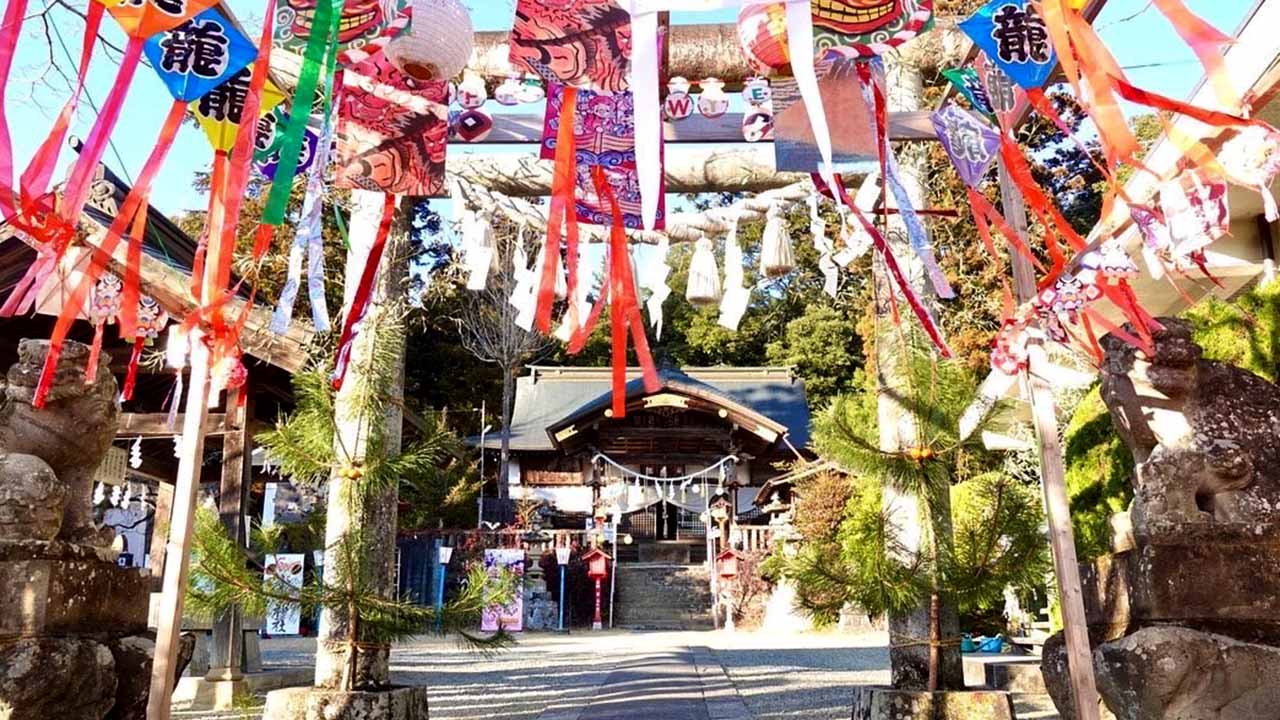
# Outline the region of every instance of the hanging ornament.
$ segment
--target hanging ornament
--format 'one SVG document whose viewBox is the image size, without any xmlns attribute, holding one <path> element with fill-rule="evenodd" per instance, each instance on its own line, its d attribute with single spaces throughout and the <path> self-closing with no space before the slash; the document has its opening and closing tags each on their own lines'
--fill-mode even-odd
<svg viewBox="0 0 1280 720">
<path fill-rule="evenodd" d="M 469 143 L 476 143 L 484 141 L 489 135 L 493 128 L 493 119 L 481 109 L 470 109 L 459 113 L 451 119 L 451 131 L 459 140 Z"/>
<path fill-rule="evenodd" d="M 457 100 L 464 109 L 476 109 L 482 107 L 488 98 L 487 89 L 483 79 L 477 75 L 469 73 L 458 86 Z"/>
<path fill-rule="evenodd" d="M 440 81 L 454 77 L 464 69 L 471 56 L 474 43 L 474 31 L 468 10 L 459 0 L 412 0 L 412 22 L 409 28 L 386 45 L 385 52 L 390 61 L 404 74 L 418 81 Z"/>
<path fill-rule="evenodd" d="M 141 443 L 141 437 L 136 437 L 130 445 L 129 467 L 136 470 L 140 468 L 142 464 Z"/>
<path fill-rule="evenodd" d="M 772 103 L 772 91 L 770 83 L 767 79 L 761 76 L 755 76 L 745 81 L 742 96 L 745 103 L 753 108 L 769 107 Z"/>
<path fill-rule="evenodd" d="M 126 482 L 124 486 L 124 490 L 120 500 L 120 507 L 126 510 L 131 503 L 133 496 L 133 483 Z"/>
<path fill-rule="evenodd" d="M 1218 157 L 1228 179 L 1232 182 L 1256 189 L 1263 201 L 1265 219 L 1269 222 L 1280 220 L 1280 210 L 1270 188 L 1280 171 L 1280 133 L 1273 128 L 1254 125 L 1245 128 L 1235 137 L 1225 143 Z"/>
<path fill-rule="evenodd" d="M 794 255 L 791 238 L 786 228 L 785 222 L 777 205 L 772 205 L 767 212 L 767 220 L 762 237 L 762 246 L 760 260 L 760 270 L 763 275 L 770 278 L 780 277 L 790 272 L 794 265 Z"/>
<path fill-rule="evenodd" d="M 468 209 L 462 222 L 461 239 L 465 266 L 469 274 L 467 286 L 469 290 L 485 290 L 490 272 L 498 269 L 496 239 L 487 215 Z"/>
<path fill-rule="evenodd" d="M 526 104 L 531 104 L 540 102 L 546 98 L 546 91 L 541 81 L 536 77 L 527 77 L 522 81 L 519 96 L 519 102 Z"/>
<path fill-rule="evenodd" d="M 716 304 L 721 299 L 721 287 L 720 278 L 713 250 L 713 245 L 710 239 L 703 237 L 696 242 L 694 254 L 690 262 L 686 294 L 686 299 L 695 306 Z"/>
<path fill-rule="evenodd" d="M 92 341 L 90 354 L 86 366 L 86 382 L 90 383 L 96 381 L 100 355 L 103 342 L 105 325 L 114 322 L 122 306 L 124 288 L 121 279 L 113 273 L 105 272 L 98 279 L 91 292 L 86 312 L 94 328 L 94 336 Z"/>
<path fill-rule="evenodd" d="M 1160 204 L 1174 250 L 1177 254 L 1186 255 L 1202 250 L 1229 232 L 1230 215 L 1228 207 L 1228 195 L 1226 182 L 1211 177 L 1202 168 L 1184 172 L 1176 178 L 1161 185 L 1159 191 Z"/>
<path fill-rule="evenodd" d="M 494 90 L 493 95 L 495 101 L 504 106 L 513 106 L 522 103 L 522 92 L 524 87 L 517 75 L 510 75 Z"/>
<path fill-rule="evenodd" d="M 730 101 L 724 90 L 724 82 L 716 78 L 705 78 L 699 84 L 701 91 L 697 104 L 699 113 L 705 117 L 713 119 L 723 116 L 729 109 Z"/>
<path fill-rule="evenodd" d="M 95 486 L 92 498 L 92 504 L 95 506 L 102 505 L 106 498 L 105 484 L 99 481 Z"/>
<path fill-rule="evenodd" d="M 755 143 L 763 141 L 771 141 L 774 137 L 774 116 L 770 105 L 763 106 L 752 106 L 743 114 L 742 129 L 744 140 L 750 143 Z"/>
<path fill-rule="evenodd" d="M 958 25 L 960 29 L 969 36 L 988 58 L 1024 89 L 1040 88 L 1046 83 L 1058 63 L 1045 22 L 1030 0 L 993 0 Z"/>
<path fill-rule="evenodd" d="M 1010 376 L 1016 375 L 1027 368 L 1028 358 L 1027 352 L 1028 332 L 1028 324 L 1025 318 L 1011 316 L 1004 319 L 1000 330 L 992 341 L 991 365 L 996 370 Z"/>
<path fill-rule="evenodd" d="M 144 483 L 140 483 L 137 498 L 140 508 L 146 509 L 149 492 L 148 491 L 148 486 Z"/>
<path fill-rule="evenodd" d="M 668 95 L 663 104 L 664 115 L 667 120 L 678 121 L 689 117 L 695 112 L 695 105 L 689 94 L 690 84 L 687 79 L 678 76 L 671 78 L 668 82 Z"/>
<path fill-rule="evenodd" d="M 122 496 L 122 487 L 119 485 L 114 485 L 112 488 L 109 501 L 113 507 L 120 507 Z"/>
<path fill-rule="evenodd" d="M 126 401 L 131 399 L 136 381 L 137 370 L 143 347 L 151 345 L 168 324 L 169 318 L 166 312 L 153 297 L 142 295 L 139 299 L 135 317 L 134 339 L 121 398 Z M 126 331 L 122 324 L 122 334 Z"/>
</svg>

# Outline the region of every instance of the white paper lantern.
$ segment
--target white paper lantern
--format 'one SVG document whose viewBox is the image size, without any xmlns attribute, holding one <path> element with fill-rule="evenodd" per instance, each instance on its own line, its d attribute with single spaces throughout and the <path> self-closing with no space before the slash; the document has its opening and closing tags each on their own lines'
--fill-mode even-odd
<svg viewBox="0 0 1280 720">
<path fill-rule="evenodd" d="M 421 81 L 447 80 L 459 74 L 467 65 L 474 46 L 474 30 L 467 8 L 458 0 L 412 0 L 412 22 L 410 28 L 389 43 L 385 51 L 389 60 L 406 75 Z"/>
<path fill-rule="evenodd" d="M 785 223 L 777 206 L 773 206 L 768 209 L 766 226 L 763 232 L 760 270 L 765 276 L 775 278 L 789 273 L 794 265 L 794 255 L 791 238 L 786 228 Z"/>
<path fill-rule="evenodd" d="M 686 299 L 693 305 L 706 305 L 718 302 L 721 295 L 721 283 L 711 241 L 704 237 L 697 241 L 695 251 L 690 264 L 686 294 Z"/>
</svg>

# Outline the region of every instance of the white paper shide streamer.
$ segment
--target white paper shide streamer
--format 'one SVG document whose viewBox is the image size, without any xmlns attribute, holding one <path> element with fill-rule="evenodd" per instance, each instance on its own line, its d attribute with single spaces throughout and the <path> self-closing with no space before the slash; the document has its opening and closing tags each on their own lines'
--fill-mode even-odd
<svg viewBox="0 0 1280 720">
<path fill-rule="evenodd" d="M 485 290 L 490 272 L 497 264 L 496 240 L 488 217 L 468 209 L 462 218 L 461 229 L 464 267 L 469 271 L 467 289 L 476 291 Z"/>
<path fill-rule="evenodd" d="M 833 257 L 834 246 L 832 242 L 826 235 L 826 223 L 821 217 L 818 211 L 819 207 L 818 198 L 815 194 L 807 198 L 810 211 L 810 228 L 814 246 L 819 254 L 818 266 L 824 277 L 824 292 L 834 298 L 838 291 L 838 267 Z"/>
<path fill-rule="evenodd" d="M 660 340 L 663 323 L 663 304 L 670 295 L 671 290 L 667 283 L 671 268 L 667 262 L 669 250 L 669 239 L 664 235 L 656 246 L 652 253 L 652 260 L 647 264 L 641 280 L 641 287 L 649 291 L 646 307 L 655 338 Z"/>
<path fill-rule="evenodd" d="M 735 216 L 725 243 L 725 272 L 723 297 L 721 301 L 718 324 L 728 329 L 736 331 L 748 306 L 751 290 L 745 286 L 743 253 L 737 241 L 738 221 L 739 217 Z"/>
</svg>

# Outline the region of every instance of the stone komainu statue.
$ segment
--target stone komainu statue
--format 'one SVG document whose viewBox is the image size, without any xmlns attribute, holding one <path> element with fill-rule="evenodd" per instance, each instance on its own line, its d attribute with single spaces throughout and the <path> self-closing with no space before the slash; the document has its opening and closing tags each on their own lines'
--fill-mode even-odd
<svg viewBox="0 0 1280 720">
<path fill-rule="evenodd" d="M 19 361 L 9 369 L 0 402 L 0 539 L 62 540 L 100 546 L 110 543 L 110 532 L 95 528 L 91 508 L 92 480 L 115 435 L 118 419 L 117 384 L 109 369 L 110 357 L 102 356 L 92 383 L 85 378 L 89 347 L 67 340 L 62 350 L 45 407 L 37 410 L 31 403 L 50 347 L 48 341 L 27 339 L 19 344 Z"/>
</svg>

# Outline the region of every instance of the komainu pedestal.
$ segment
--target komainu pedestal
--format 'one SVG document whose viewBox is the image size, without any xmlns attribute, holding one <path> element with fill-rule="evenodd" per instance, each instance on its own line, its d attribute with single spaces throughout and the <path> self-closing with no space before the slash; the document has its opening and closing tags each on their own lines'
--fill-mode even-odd
<svg viewBox="0 0 1280 720">
<path fill-rule="evenodd" d="M 19 349 L 19 361 L 8 372 L 0 398 L 0 718 L 11 720 L 124 720 L 145 718 L 146 692 L 140 692 L 136 676 L 149 677 L 152 642 L 147 635 L 149 580 L 140 570 L 117 567 L 109 530 L 95 527 L 91 509 L 92 479 L 116 432 L 118 412 L 116 382 L 108 370 L 110 359 L 102 356 L 97 375 L 88 383 L 85 376 L 89 347 L 68 341 L 62 351 L 46 405 L 38 410 L 31 403 L 48 351 L 48 342 L 23 340 Z"/>
<path fill-rule="evenodd" d="M 1131 511 L 1132 535 L 1125 548 L 1081 567 L 1098 690 L 1116 717 L 1134 720 L 1252 720 L 1280 717 L 1280 500 L 1280 386 L 1227 364 L 1204 360 L 1186 322 L 1162 318 L 1165 329 L 1155 335 L 1156 356 L 1147 359 L 1130 346 L 1108 336 L 1101 394 L 1137 464 Z M 1047 646 L 1045 668 L 1049 686 L 1067 687 L 1049 678 L 1054 653 Z"/>
</svg>

